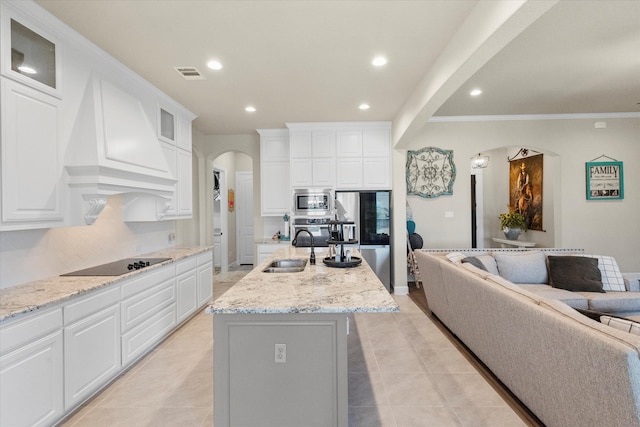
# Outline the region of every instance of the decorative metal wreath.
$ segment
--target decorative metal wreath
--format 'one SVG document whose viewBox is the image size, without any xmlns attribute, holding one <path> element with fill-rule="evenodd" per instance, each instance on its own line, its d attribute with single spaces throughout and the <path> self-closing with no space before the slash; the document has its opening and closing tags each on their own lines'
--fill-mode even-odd
<svg viewBox="0 0 640 427">
<path fill-rule="evenodd" d="M 407 195 L 417 195 L 427 198 L 433 198 L 444 195 L 453 195 L 453 184 L 455 180 L 456 170 L 453 160 L 453 150 L 444 150 L 433 147 L 426 147 L 416 151 L 408 151 L 406 167 Z"/>
</svg>

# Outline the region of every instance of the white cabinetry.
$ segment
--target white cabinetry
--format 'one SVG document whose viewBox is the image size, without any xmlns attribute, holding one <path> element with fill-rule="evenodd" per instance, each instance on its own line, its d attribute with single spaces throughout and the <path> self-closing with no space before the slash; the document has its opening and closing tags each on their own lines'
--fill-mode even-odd
<svg viewBox="0 0 640 427">
<path fill-rule="evenodd" d="M 168 165 L 174 177 L 177 181 L 173 197 L 166 212 L 164 219 L 180 219 L 191 218 L 193 214 L 192 201 L 192 138 L 191 121 L 179 116 L 175 116 L 163 108 L 159 108 L 160 112 L 158 116 L 159 123 L 158 134 Z"/>
<path fill-rule="evenodd" d="M 121 286 L 121 320 L 122 342 L 122 363 L 125 367 L 144 354 L 156 343 L 166 336 L 176 324 L 175 291 L 175 265 L 171 264 L 156 269 L 139 277 L 123 282 Z"/>
<path fill-rule="evenodd" d="M 213 296 L 213 255 L 211 251 L 205 252 L 207 253 L 202 254 L 197 257 L 197 264 L 198 290 L 197 294 L 198 298 L 198 305 L 201 306 L 205 304 L 211 300 Z"/>
<path fill-rule="evenodd" d="M 0 322 L 0 426 L 49 426 L 55 424 L 89 398 L 168 335 L 177 326 L 176 312 L 182 313 L 181 319 L 186 319 L 212 298 L 212 254 L 210 250 L 182 260 L 138 273 L 131 278 L 75 297 L 54 308 L 38 310 L 14 321 L 8 320 Z M 180 307 L 176 310 L 176 276 L 178 291 L 178 303 Z"/>
<path fill-rule="evenodd" d="M 59 111 L 60 100 L 29 87 L 1 76 L 2 107 L 1 116 L 2 147 L 0 156 L 2 163 L 1 181 L 2 187 L 2 215 L 0 229 L 9 230 L 44 228 L 64 225 L 64 195 L 61 185 L 62 165 L 60 152 Z"/>
<path fill-rule="evenodd" d="M 198 307 L 198 297 L 197 293 L 198 289 L 197 265 L 197 259 L 193 257 L 181 261 L 176 264 L 176 270 L 177 318 L 178 323 L 189 317 Z"/>
<path fill-rule="evenodd" d="M 355 129 L 338 130 L 337 147 L 338 155 L 336 177 L 336 189 L 391 189 L 391 129 L 389 123 L 376 123 L 370 124 L 362 123 Z"/>
<path fill-rule="evenodd" d="M 259 264 L 272 255 L 278 249 L 282 248 L 282 244 L 278 243 L 276 244 L 257 244 L 257 261 L 254 266 Z"/>
<path fill-rule="evenodd" d="M 313 187 L 332 188 L 335 184 L 336 133 L 334 129 L 292 129 L 290 135 L 291 153 L 290 157 L 291 171 L 291 188 L 308 188 Z"/>
<path fill-rule="evenodd" d="M 391 122 L 339 122 L 335 123 L 289 123 L 290 137 L 291 188 L 326 188 L 342 190 L 374 189 L 378 190 L 391 189 Z"/>
<path fill-rule="evenodd" d="M 65 376 L 65 410 L 70 410 L 85 400 L 120 371 L 121 365 L 120 326 L 120 289 L 118 285 L 103 291 L 92 293 L 88 296 L 64 305 L 64 354 Z"/>
<path fill-rule="evenodd" d="M 263 216 L 281 216 L 291 211 L 292 203 L 292 195 L 290 190 L 289 145 L 289 132 L 285 129 L 258 129 L 260 136 L 261 170 L 261 212 Z"/>
<path fill-rule="evenodd" d="M 49 426 L 64 415 L 64 403 L 62 310 L 58 308 L 47 312 L 29 316 L 25 319 L 2 327 L 0 333 L 0 426 Z"/>
</svg>

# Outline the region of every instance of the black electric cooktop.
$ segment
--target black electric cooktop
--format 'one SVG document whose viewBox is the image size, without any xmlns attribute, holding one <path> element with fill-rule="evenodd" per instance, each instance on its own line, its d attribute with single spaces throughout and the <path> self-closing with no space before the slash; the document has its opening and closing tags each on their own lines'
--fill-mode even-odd
<svg viewBox="0 0 640 427">
<path fill-rule="evenodd" d="M 170 260 L 172 258 L 128 258 L 101 265 L 64 274 L 60 276 L 117 276 Z"/>
</svg>

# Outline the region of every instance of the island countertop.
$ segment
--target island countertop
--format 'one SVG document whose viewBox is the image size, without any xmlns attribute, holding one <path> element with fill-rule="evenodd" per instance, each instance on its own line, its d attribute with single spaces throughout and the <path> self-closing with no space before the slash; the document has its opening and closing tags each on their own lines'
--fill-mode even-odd
<svg viewBox="0 0 640 427">
<path fill-rule="evenodd" d="M 285 246 L 258 265 L 241 280 L 206 308 L 206 313 L 214 314 L 316 313 L 387 312 L 398 312 L 399 307 L 364 259 L 361 265 L 351 268 L 334 268 L 324 265 L 322 260 L 327 254 L 327 248 L 316 248 L 316 265 L 307 264 L 304 271 L 292 273 L 264 273 L 262 270 L 275 259 L 309 259 L 309 249 Z"/>
</svg>

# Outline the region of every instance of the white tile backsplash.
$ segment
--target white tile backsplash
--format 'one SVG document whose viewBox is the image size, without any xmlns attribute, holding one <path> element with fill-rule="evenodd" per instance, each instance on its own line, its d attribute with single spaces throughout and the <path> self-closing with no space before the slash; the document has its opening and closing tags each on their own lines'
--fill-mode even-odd
<svg viewBox="0 0 640 427">
<path fill-rule="evenodd" d="M 169 243 L 168 239 L 169 233 L 175 233 L 175 221 L 166 221 L 142 223 L 125 223 L 122 219 L 122 197 L 111 195 L 105 208 L 94 225 L 89 226 L 53 228 L 52 229 L 5 232 L 0 233 L 0 288 L 5 288 L 124 258 L 174 246 L 175 242 Z"/>
<path fill-rule="evenodd" d="M 263 216 L 263 238 L 270 238 L 279 231 L 284 235 L 284 219 L 280 216 L 275 217 L 273 216 Z"/>
</svg>

